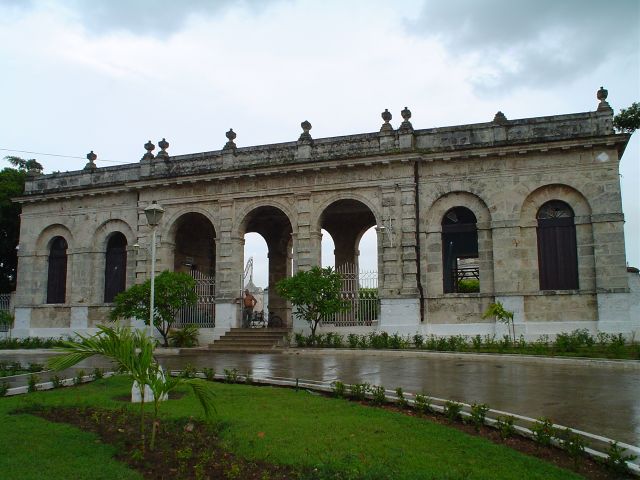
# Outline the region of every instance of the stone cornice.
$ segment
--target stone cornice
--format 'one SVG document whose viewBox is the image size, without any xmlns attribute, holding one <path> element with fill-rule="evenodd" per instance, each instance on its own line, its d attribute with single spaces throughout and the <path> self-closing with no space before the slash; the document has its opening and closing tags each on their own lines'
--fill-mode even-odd
<svg viewBox="0 0 640 480">
<path fill-rule="evenodd" d="M 410 148 L 398 148 L 399 142 L 381 144 L 379 133 L 373 133 L 318 139 L 314 139 L 310 156 L 303 158 L 296 156 L 299 142 L 237 148 L 231 153 L 223 150 L 148 160 L 135 164 L 38 176 L 27 181 L 24 195 L 15 200 L 21 203 L 135 191 L 153 187 L 224 181 L 273 175 L 277 176 L 362 167 L 399 162 L 426 161 L 441 161 L 492 158 L 562 150 L 608 147 L 623 151 L 630 135 L 614 133 L 611 126 L 611 115 L 595 112 L 507 121 L 506 124 L 486 123 L 419 130 L 412 132 L 414 140 Z M 232 164 L 222 162 L 225 155 L 232 155 Z M 407 134 L 394 130 L 396 138 Z"/>
</svg>

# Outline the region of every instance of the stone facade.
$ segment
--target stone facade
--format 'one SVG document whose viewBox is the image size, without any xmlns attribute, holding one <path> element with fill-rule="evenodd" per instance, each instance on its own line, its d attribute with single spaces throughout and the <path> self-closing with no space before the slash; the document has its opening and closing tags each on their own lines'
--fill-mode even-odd
<svg viewBox="0 0 640 480">
<path fill-rule="evenodd" d="M 313 140 L 307 121 L 297 142 L 241 148 L 235 145 L 236 133 L 229 131 L 223 150 L 170 157 L 164 138 L 156 157 L 150 142 L 140 163 L 96 169 L 93 156 L 83 171 L 33 176 L 27 183 L 24 196 L 20 243 L 15 335 L 49 335 L 92 328 L 103 320 L 109 307 L 104 302 L 106 245 L 115 231 L 126 237 L 126 286 L 148 279 L 150 269 L 149 252 L 136 245 L 150 245 L 150 231 L 143 210 L 155 200 L 166 210 L 158 230 L 157 271 L 205 263 L 216 279 L 216 335 L 239 323 L 237 298 L 242 287 L 244 234 L 260 232 L 269 247 L 270 310 L 284 318 L 290 327 L 302 327 L 291 315 L 290 307 L 275 294 L 273 284 L 285 276 L 320 263 L 321 228 L 330 232 L 336 245 L 336 263 L 357 263 L 359 239 L 366 229 L 377 225 L 380 319 L 371 327 L 406 334 L 501 334 L 503 326 L 481 316 L 488 305 L 498 299 L 514 312 L 517 331 L 528 337 L 582 328 L 630 333 L 640 329 L 640 321 L 629 298 L 618 165 L 630 136 L 613 132 L 611 109 L 602 97 L 598 111 L 509 121 L 500 112 L 491 123 L 414 130 L 408 108 L 402 111 L 403 122 L 398 129 L 392 128 L 388 111 L 381 132 Z M 542 206 L 557 199 L 571 207 L 575 227 L 577 288 L 541 291 L 536 217 Z M 443 280 L 445 215 L 462 206 L 476 218 L 478 292 L 449 293 Z M 55 236 L 67 240 L 66 295 L 63 304 L 46 304 L 50 248 Z"/>
</svg>

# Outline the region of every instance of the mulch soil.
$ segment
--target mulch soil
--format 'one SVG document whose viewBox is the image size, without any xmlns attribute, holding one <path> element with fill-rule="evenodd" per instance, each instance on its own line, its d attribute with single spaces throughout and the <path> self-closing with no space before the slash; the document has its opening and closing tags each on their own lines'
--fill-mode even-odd
<svg viewBox="0 0 640 480">
<path fill-rule="evenodd" d="M 140 416 L 126 405 L 117 410 L 77 407 L 58 407 L 54 408 L 37 406 L 22 412 L 37 415 L 50 421 L 71 424 L 83 430 L 96 433 L 100 438 L 99 442 L 114 445 L 117 450 L 116 458 L 138 471 L 148 480 L 175 479 L 235 479 L 258 480 L 266 478 L 272 480 L 314 478 L 314 472 L 266 462 L 244 459 L 223 448 L 214 426 L 189 419 L 176 420 L 163 420 L 159 422 L 155 450 L 149 451 L 148 444 L 151 434 L 151 415 L 146 415 L 147 450 L 142 454 L 140 438 Z M 441 414 L 421 414 L 412 409 L 386 404 L 380 408 L 446 425 L 471 435 L 478 436 L 575 472 L 590 480 L 610 480 L 631 479 L 635 477 L 614 472 L 587 456 L 581 457 L 577 463 L 564 451 L 556 447 L 541 446 L 529 439 L 516 435 L 503 439 L 496 429 L 484 426 L 477 429 L 473 425 L 459 421 L 451 422 Z M 369 407 L 369 402 L 358 402 Z M 122 397 L 125 402 L 129 397 Z"/>
</svg>

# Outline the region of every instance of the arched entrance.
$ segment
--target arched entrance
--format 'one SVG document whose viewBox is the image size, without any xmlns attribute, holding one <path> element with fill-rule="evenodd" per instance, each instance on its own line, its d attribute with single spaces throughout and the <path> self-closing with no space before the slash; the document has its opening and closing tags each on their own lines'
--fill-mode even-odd
<svg viewBox="0 0 640 480">
<path fill-rule="evenodd" d="M 377 277 L 377 236 L 373 228 L 377 223 L 373 212 L 362 202 L 351 199 L 343 199 L 330 204 L 320 216 L 319 227 L 323 233 L 323 245 L 333 242 L 333 265 L 343 278 L 343 289 L 342 296 L 351 306 L 348 311 L 323 320 L 324 324 L 335 326 L 345 326 L 372 325 L 379 317 L 379 303 Z M 323 265 L 332 265 L 332 261 L 323 255 L 322 261 Z M 323 253 L 327 250 L 323 247 Z"/>
<path fill-rule="evenodd" d="M 268 310 L 270 314 L 274 314 L 280 317 L 286 325 L 290 325 L 289 308 L 286 301 L 277 294 L 275 286 L 278 282 L 292 274 L 292 225 L 286 214 L 277 207 L 269 206 L 262 206 L 251 211 L 244 219 L 241 234 L 256 233 L 260 235 L 266 243 L 268 251 L 268 283 L 267 287 L 268 297 Z"/>
<path fill-rule="evenodd" d="M 174 226 L 174 271 L 188 273 L 194 278 L 196 285 L 197 302 L 195 306 L 186 308 L 181 311 L 176 325 L 194 324 L 202 328 L 211 328 L 215 326 L 215 308 L 216 286 L 215 276 L 216 268 L 216 255 L 215 230 L 209 219 L 202 214 L 195 212 L 190 212 L 179 217 Z"/>
</svg>

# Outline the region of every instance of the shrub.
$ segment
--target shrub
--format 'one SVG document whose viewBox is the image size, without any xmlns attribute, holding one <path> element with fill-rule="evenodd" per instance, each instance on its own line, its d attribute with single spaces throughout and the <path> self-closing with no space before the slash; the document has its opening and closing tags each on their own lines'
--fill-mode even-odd
<svg viewBox="0 0 640 480">
<path fill-rule="evenodd" d="M 463 279 L 458 282 L 458 293 L 478 293 L 480 290 L 480 284 L 479 280 L 475 279 Z"/>
<path fill-rule="evenodd" d="M 351 333 L 347 335 L 347 340 L 350 348 L 357 348 L 359 343 L 359 336 L 356 334 Z"/>
<path fill-rule="evenodd" d="M 398 333 L 394 333 L 390 338 L 389 336 L 389 348 L 396 349 L 401 349 L 405 348 L 408 344 L 408 342 L 401 336 Z"/>
<path fill-rule="evenodd" d="M 369 390 L 369 383 L 361 383 L 359 384 L 354 384 L 350 386 L 350 395 L 352 399 L 359 401 L 366 400 L 366 395 Z"/>
<path fill-rule="evenodd" d="M 82 370 L 77 371 L 77 373 L 73 380 L 74 385 L 78 385 L 82 383 L 83 383 L 83 378 L 85 375 L 85 371 L 81 369 Z"/>
<path fill-rule="evenodd" d="M 462 410 L 462 404 L 454 401 L 446 401 L 444 405 L 444 413 L 450 422 L 453 422 L 459 418 Z"/>
<path fill-rule="evenodd" d="M 577 469 L 580 458 L 584 455 L 586 444 L 585 440 L 580 436 L 572 432 L 572 429 L 566 428 L 562 433 L 560 440 L 561 442 L 561 446 L 569 455 L 574 461 L 574 465 Z"/>
<path fill-rule="evenodd" d="M 4 397 L 7 394 L 10 387 L 9 383 L 5 381 L 3 381 L 0 385 L 0 397 Z"/>
<path fill-rule="evenodd" d="M 551 420 L 545 417 L 539 417 L 536 422 L 531 428 L 533 435 L 535 441 L 540 445 L 545 446 L 550 446 L 552 438 L 556 435 L 555 429 Z"/>
<path fill-rule="evenodd" d="M 483 344 L 482 339 L 483 338 L 479 335 L 476 335 L 471 339 L 473 348 L 477 351 L 481 350 Z"/>
<path fill-rule="evenodd" d="M 41 364 L 36 363 L 32 363 L 28 366 L 27 371 L 33 373 L 42 371 L 44 368 L 45 367 Z"/>
<path fill-rule="evenodd" d="M 433 412 L 432 406 L 432 402 L 431 398 L 425 395 L 421 394 L 416 394 L 415 399 L 415 409 L 421 413 L 425 414 Z"/>
<path fill-rule="evenodd" d="M 386 391 L 384 386 L 371 386 L 372 399 L 372 403 L 379 406 L 386 402 Z"/>
<path fill-rule="evenodd" d="M 201 369 L 204 375 L 207 380 L 212 381 L 215 379 L 215 372 L 213 368 L 209 368 L 205 367 Z"/>
<path fill-rule="evenodd" d="M 331 384 L 333 391 L 334 395 L 338 398 L 344 398 L 346 393 L 346 386 L 343 382 L 339 381 L 335 381 Z"/>
<path fill-rule="evenodd" d="M 306 345 L 306 337 L 303 333 L 299 332 L 298 332 L 294 334 L 294 340 L 297 347 L 305 347 Z"/>
<path fill-rule="evenodd" d="M 224 369 L 225 382 L 230 383 L 236 383 L 238 380 L 238 370 L 235 368 L 231 369 Z"/>
<path fill-rule="evenodd" d="M 404 395 L 403 389 L 401 387 L 397 387 L 395 390 L 396 395 L 397 399 L 396 401 L 398 405 L 402 408 L 406 408 L 408 405 L 408 403 Z"/>
<path fill-rule="evenodd" d="M 607 459 L 604 461 L 608 468 L 620 474 L 625 474 L 629 472 L 627 462 L 631 462 L 637 458 L 635 455 L 624 455 L 624 450 L 615 441 L 611 443 L 607 452 Z"/>
<path fill-rule="evenodd" d="M 413 343 L 416 349 L 421 349 L 424 343 L 424 336 L 420 334 L 415 334 L 413 337 Z"/>
<path fill-rule="evenodd" d="M 170 345 L 174 347 L 189 348 L 197 346 L 199 344 L 198 339 L 199 332 L 198 328 L 194 325 L 185 325 L 179 329 L 172 329 L 169 334 Z"/>
<path fill-rule="evenodd" d="M 181 374 L 182 378 L 188 379 L 191 378 L 195 378 L 197 374 L 197 369 L 193 364 L 189 363 L 187 363 L 183 369 Z"/>
<path fill-rule="evenodd" d="M 489 410 L 489 406 L 483 403 L 481 404 L 473 403 L 471 406 L 471 419 L 477 432 L 479 431 L 481 426 L 485 424 L 486 419 L 486 415 Z"/>
<path fill-rule="evenodd" d="M 37 391 L 37 385 L 40 381 L 39 376 L 38 376 L 34 374 L 30 374 L 28 378 L 28 392 L 33 392 Z"/>
<path fill-rule="evenodd" d="M 514 420 L 514 416 L 501 416 L 497 418 L 496 425 L 499 431 L 501 438 L 504 440 L 514 435 L 515 433 Z"/>
<path fill-rule="evenodd" d="M 103 378 L 104 377 L 103 370 L 99 368 L 95 367 L 93 371 L 93 376 L 95 380 L 98 380 Z"/>
<path fill-rule="evenodd" d="M 62 386 L 62 380 L 58 375 L 54 375 L 51 379 L 52 385 L 54 389 L 59 388 Z"/>
<path fill-rule="evenodd" d="M 368 344 L 373 348 L 378 349 L 382 349 L 389 348 L 389 337 L 388 333 L 383 331 L 379 333 L 373 332 L 369 335 Z"/>
</svg>

